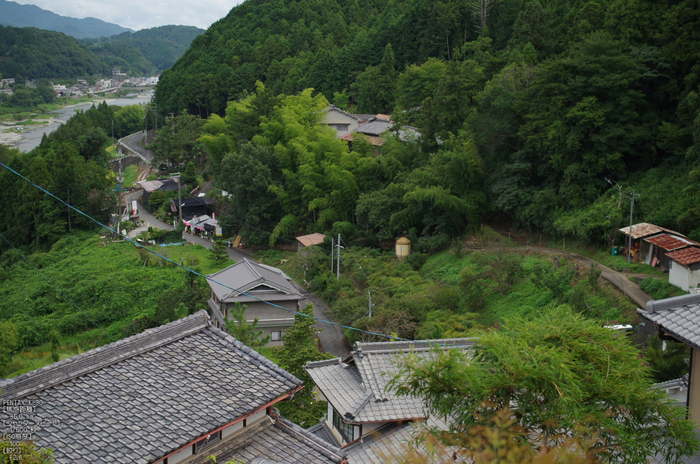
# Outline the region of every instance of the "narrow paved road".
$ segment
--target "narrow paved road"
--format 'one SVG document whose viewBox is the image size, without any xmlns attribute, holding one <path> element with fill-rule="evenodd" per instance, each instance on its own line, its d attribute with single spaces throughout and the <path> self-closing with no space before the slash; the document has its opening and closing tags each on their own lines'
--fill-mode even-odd
<svg viewBox="0 0 700 464">
<path fill-rule="evenodd" d="M 143 132 L 139 132 L 126 137 L 121 139 L 121 143 L 122 143 L 131 150 L 139 154 L 150 163 L 153 159 L 153 152 L 144 148 L 140 143 L 143 139 Z"/>
<path fill-rule="evenodd" d="M 144 221 L 144 225 L 136 229 L 132 230 L 129 236 L 134 237 L 151 227 L 162 230 L 171 230 L 175 227 L 171 224 L 166 223 L 156 218 L 148 212 L 148 210 L 139 201 L 138 208 L 138 214 L 140 219 Z M 143 194 L 143 190 L 138 190 L 133 192 L 129 193 L 124 196 L 124 201 L 125 205 L 129 206 L 132 200 L 140 200 Z"/>
</svg>

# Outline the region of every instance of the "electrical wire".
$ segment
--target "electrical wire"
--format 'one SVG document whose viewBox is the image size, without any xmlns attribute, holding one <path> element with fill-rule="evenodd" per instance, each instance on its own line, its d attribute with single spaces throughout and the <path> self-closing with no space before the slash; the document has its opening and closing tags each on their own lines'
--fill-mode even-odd
<svg viewBox="0 0 700 464">
<path fill-rule="evenodd" d="M 354 255 L 347 244 L 345 246 L 346 252 L 351 254 L 350 255 L 362 272 L 365 276 L 365 278 L 369 279 L 368 275 L 366 273 L 360 264 L 354 256 Z M 341 238 L 341 243 L 342 241 L 342 236 Z"/>
<path fill-rule="evenodd" d="M 121 237 L 125 240 L 137 246 L 141 247 L 147 251 L 189 272 L 204 278 L 209 281 L 248 297 L 270 306 L 298 315 L 331 325 L 335 325 L 339 327 L 385 338 L 394 340 L 411 341 L 404 338 L 366 331 L 334 322 L 325 320 L 280 306 L 264 300 L 257 296 L 242 291 L 222 283 L 180 264 L 173 260 L 137 243 L 137 242 L 107 226 L 78 209 L 72 206 L 31 181 L 20 173 L 6 165 L 0 162 L 0 166 L 4 167 L 36 188 L 40 190 L 102 227 Z"/>
</svg>

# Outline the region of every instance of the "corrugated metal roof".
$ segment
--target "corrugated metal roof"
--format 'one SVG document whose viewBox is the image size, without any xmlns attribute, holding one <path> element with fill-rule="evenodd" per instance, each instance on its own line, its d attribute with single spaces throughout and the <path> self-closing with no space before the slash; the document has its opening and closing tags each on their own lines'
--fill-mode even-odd
<svg viewBox="0 0 700 464">
<path fill-rule="evenodd" d="M 325 235 L 320 233 L 314 233 L 309 235 L 299 236 L 295 239 L 300 242 L 304 246 L 310 246 L 317 245 L 323 243 L 324 239 L 325 239 Z"/>
<path fill-rule="evenodd" d="M 650 237 L 643 239 L 648 242 L 658 246 L 667 251 L 679 250 L 679 249 L 694 245 L 692 241 L 681 237 L 677 237 L 669 234 L 663 234 Z"/>
<path fill-rule="evenodd" d="M 639 223 L 632 226 L 632 238 L 636 239 L 646 237 L 661 232 L 668 232 L 681 237 L 685 237 L 684 235 L 669 229 L 664 228 L 653 224 L 647 223 Z M 619 231 L 626 235 L 630 235 L 629 231 L 631 227 L 620 228 Z"/>
<path fill-rule="evenodd" d="M 687 248 L 669 253 L 666 256 L 683 265 L 688 266 L 692 264 L 700 262 L 700 249 L 693 247 Z"/>
</svg>

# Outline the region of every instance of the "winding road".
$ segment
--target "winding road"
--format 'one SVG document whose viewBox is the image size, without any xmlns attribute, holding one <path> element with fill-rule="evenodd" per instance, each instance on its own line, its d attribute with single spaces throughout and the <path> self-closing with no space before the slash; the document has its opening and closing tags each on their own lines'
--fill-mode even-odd
<svg viewBox="0 0 700 464">
<path fill-rule="evenodd" d="M 123 145 L 128 149 L 137 154 L 143 159 L 150 164 L 153 159 L 153 152 L 144 148 L 140 143 L 144 138 L 142 132 L 137 132 L 137 133 L 127 136 L 119 140 L 119 143 Z"/>
</svg>

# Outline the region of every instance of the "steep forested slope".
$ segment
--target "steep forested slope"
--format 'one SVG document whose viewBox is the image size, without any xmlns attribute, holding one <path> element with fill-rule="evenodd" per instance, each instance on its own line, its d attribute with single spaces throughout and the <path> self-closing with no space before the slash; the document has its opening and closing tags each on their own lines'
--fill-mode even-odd
<svg viewBox="0 0 700 464">
<path fill-rule="evenodd" d="M 91 52 L 87 50 L 75 39 L 59 32 L 46 31 L 33 28 L 17 28 L 0 26 L 0 74 L 6 77 L 21 77 L 30 79 L 41 78 L 70 78 L 90 76 L 102 73 L 111 73 L 110 69 Z"/>
<path fill-rule="evenodd" d="M 177 26 L 169 25 L 133 32 L 126 32 L 111 37 L 109 41 L 89 39 L 82 41 L 93 51 L 110 66 L 119 68 L 124 72 L 135 74 L 146 74 L 159 72 L 172 66 L 186 51 L 195 37 L 203 33 L 203 30 L 192 26 Z"/>
<path fill-rule="evenodd" d="M 386 164 L 376 182 L 351 204 L 335 215 L 384 237 L 418 225 L 420 234 L 433 234 L 442 228 L 425 226 L 427 215 L 442 199 L 455 197 L 469 223 L 488 212 L 504 212 L 523 225 L 592 240 L 614 239 L 612 232 L 625 223 L 632 188 L 641 194 L 637 218 L 649 219 L 700 238 L 700 192 L 695 186 L 700 172 L 700 7 L 696 1 L 615 0 L 610 2 L 542 0 L 504 0 L 497 2 L 442 0 L 376 0 L 360 3 L 347 0 L 250 0 L 237 7 L 193 42 L 191 49 L 162 77 L 155 96 L 160 112 L 185 110 L 206 117 L 212 112 L 223 115 L 227 102 L 249 95 L 258 79 L 272 95 L 295 94 L 311 86 L 334 103 L 365 113 L 392 112 L 398 123 L 415 125 L 423 135 L 418 148 L 391 146 L 377 163 Z M 455 152 L 470 165 L 468 178 L 443 180 L 439 158 Z M 270 140 L 239 133 L 230 150 L 239 153 L 242 140 L 279 150 Z M 301 203 L 293 214 L 308 221 L 321 202 Z M 252 115 L 265 132 L 272 113 L 254 110 Z M 288 198 L 279 196 L 275 204 L 289 214 Z M 317 191 L 304 180 L 297 187 L 304 192 Z M 475 187 L 488 199 L 486 207 L 475 195 Z M 409 200 L 422 207 L 406 210 Z M 409 190 L 396 190 L 396 185 L 412 185 Z M 278 167 L 268 163 L 274 179 Z M 220 161 L 225 156 L 208 147 Z M 299 172 L 309 169 L 299 160 Z"/>
</svg>

